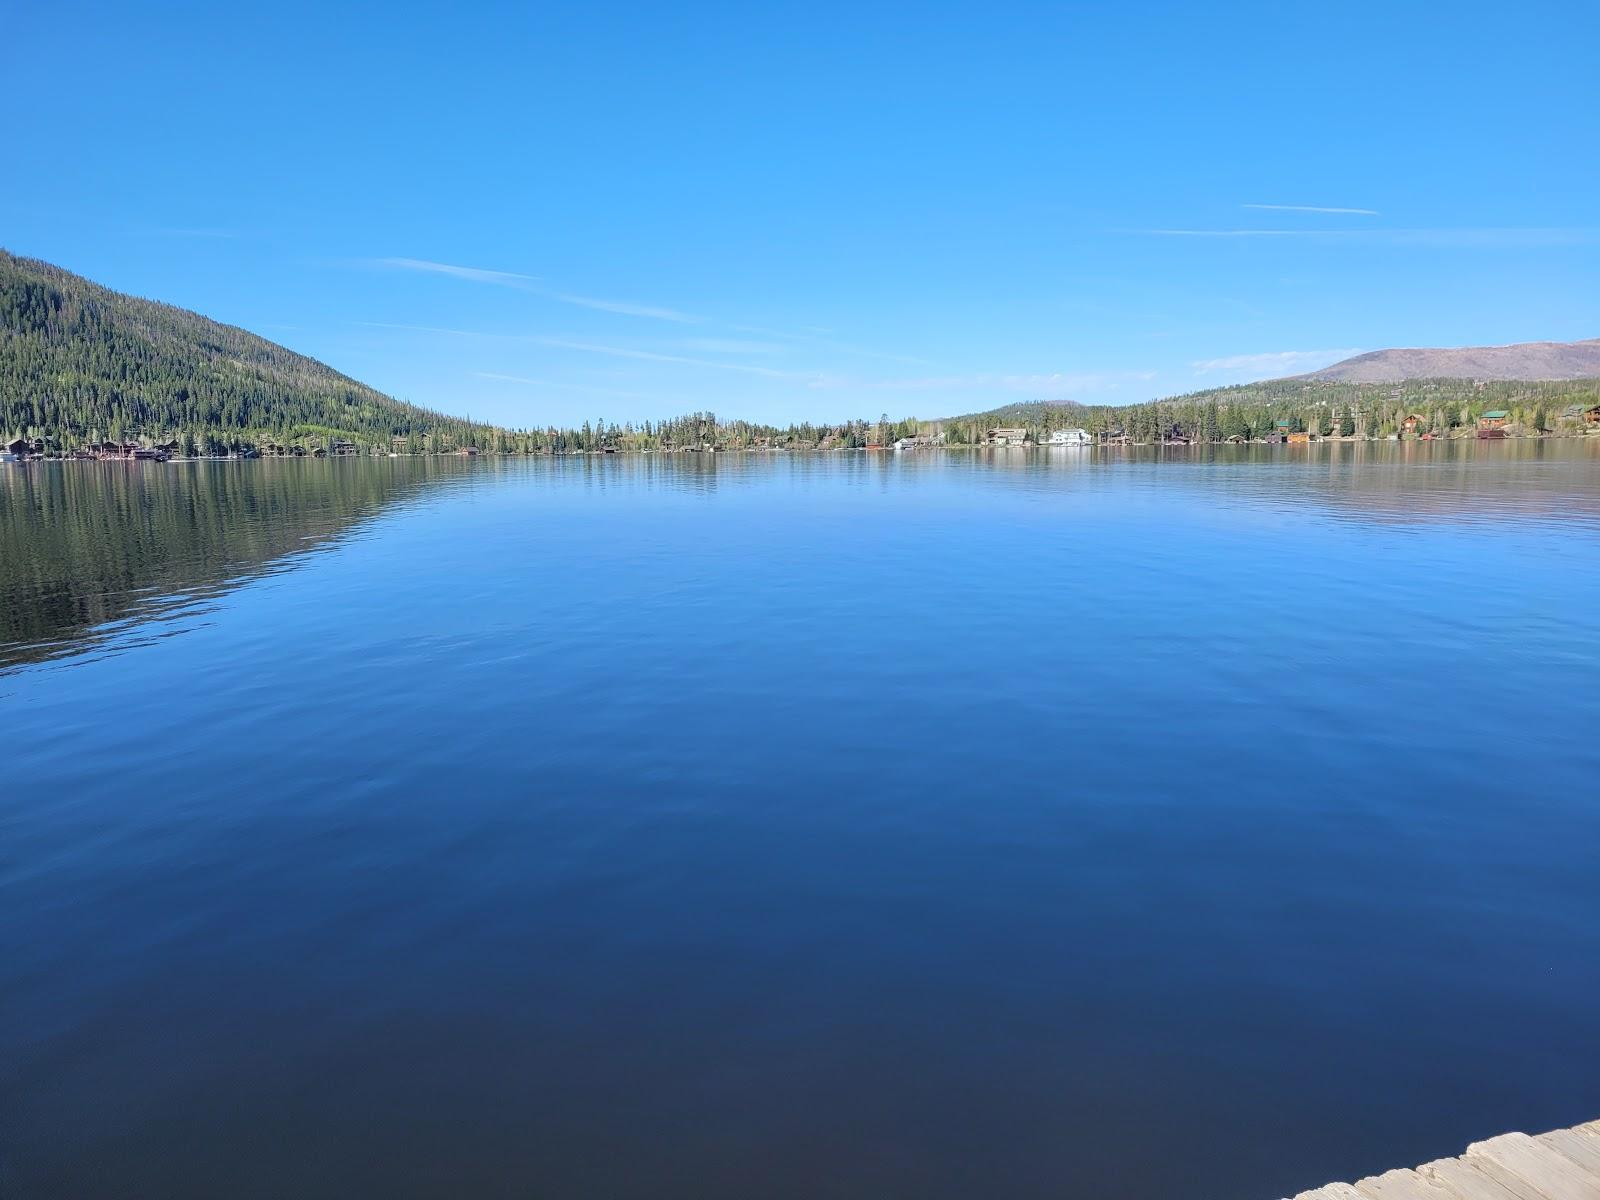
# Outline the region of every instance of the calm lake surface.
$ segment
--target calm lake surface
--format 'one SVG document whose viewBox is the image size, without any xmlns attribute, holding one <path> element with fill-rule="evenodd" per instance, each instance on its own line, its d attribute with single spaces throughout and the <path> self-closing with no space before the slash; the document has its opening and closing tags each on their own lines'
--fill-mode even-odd
<svg viewBox="0 0 1600 1200">
<path fill-rule="evenodd" d="M 29 465 L 0 472 L 0 1197 L 1273 1197 L 1447 1154 L 1504 1129 L 1540 1130 L 1600 1117 L 1600 444 L 1550 443 L 1156 452 L 979 452 L 947 455 Z"/>
</svg>

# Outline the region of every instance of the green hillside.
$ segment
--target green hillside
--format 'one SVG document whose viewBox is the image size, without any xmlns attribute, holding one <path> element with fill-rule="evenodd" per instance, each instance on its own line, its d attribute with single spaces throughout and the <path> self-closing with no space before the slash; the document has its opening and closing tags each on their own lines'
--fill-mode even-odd
<svg viewBox="0 0 1600 1200">
<path fill-rule="evenodd" d="M 1206 441 L 1260 437 L 1286 420 L 1293 429 L 1371 437 L 1393 434 L 1413 415 L 1414 434 L 1467 435 L 1484 410 L 1507 409 L 1513 432 L 1576 432 L 1598 428 L 1561 414 L 1600 403 L 1600 380 L 1525 382 L 1424 379 L 1393 383 L 1361 383 L 1294 378 L 1216 389 L 1128 406 L 1091 406 L 1038 400 L 936 421 L 801 423 L 781 428 L 698 412 L 657 422 L 610 424 L 602 419 L 573 429 L 504 430 L 405 404 L 271 341 L 179 308 L 118 293 L 50 264 L 0 251 L 0 437 L 42 438 L 51 451 L 68 451 L 106 439 L 179 443 L 186 452 L 214 453 L 250 446 L 314 447 L 337 439 L 376 449 L 436 452 L 472 446 L 491 451 L 526 453 L 719 448 L 825 449 L 891 441 L 910 432 L 943 433 L 952 445 L 980 441 L 989 426 L 1023 426 L 1038 436 L 1072 426 L 1144 443 L 1177 437 Z"/>
<path fill-rule="evenodd" d="M 954 442 L 982 440 L 984 429 L 995 426 L 1021 426 L 1042 435 L 1053 429 L 1080 427 L 1097 434 L 1124 434 L 1135 441 L 1154 441 L 1173 436 L 1208 441 L 1237 437 L 1260 437 L 1286 420 L 1292 429 L 1321 433 L 1378 437 L 1396 433 L 1410 416 L 1418 416 L 1415 433 L 1466 434 L 1485 411 L 1506 410 L 1513 429 L 1523 432 L 1578 432 L 1587 427 L 1562 414 L 1600 403 L 1600 380 L 1544 381 L 1477 381 L 1470 379 L 1420 379 L 1394 383 L 1356 383 L 1296 377 L 1207 390 L 1126 406 L 1083 405 L 1061 402 L 1030 402 L 949 418 L 937 423 Z"/>
<path fill-rule="evenodd" d="M 40 260 L 16 257 L 0 249 L 0 433 L 42 437 L 64 449 L 106 438 L 179 439 L 202 447 L 258 441 L 292 442 L 334 438 L 387 447 L 395 436 L 410 438 L 420 449 L 492 442 L 498 431 L 395 400 L 316 361 L 250 333 L 179 308 L 118 293 Z"/>
</svg>

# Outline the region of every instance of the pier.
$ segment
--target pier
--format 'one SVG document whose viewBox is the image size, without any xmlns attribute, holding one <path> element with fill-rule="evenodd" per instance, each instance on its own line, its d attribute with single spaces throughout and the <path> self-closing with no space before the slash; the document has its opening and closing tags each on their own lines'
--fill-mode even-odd
<svg viewBox="0 0 1600 1200">
<path fill-rule="evenodd" d="M 1394 1170 L 1349 1183 L 1334 1183 L 1298 1194 L 1293 1200 L 1600 1200 L 1600 1120 L 1532 1136 L 1516 1131 L 1471 1144 L 1461 1157 L 1436 1160 L 1416 1168 Z"/>
</svg>

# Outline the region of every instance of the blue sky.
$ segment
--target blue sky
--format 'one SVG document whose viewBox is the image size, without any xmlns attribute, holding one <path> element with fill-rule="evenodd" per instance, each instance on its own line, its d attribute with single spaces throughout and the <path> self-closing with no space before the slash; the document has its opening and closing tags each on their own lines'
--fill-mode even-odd
<svg viewBox="0 0 1600 1200">
<path fill-rule="evenodd" d="M 0 246 L 257 331 L 405 399 L 514 425 L 656 417 L 702 408 L 761 420 L 949 414 L 1021 399 L 1132 400 L 1309 369 L 1361 349 L 1600 337 L 1600 4 L 1543 4 L 696 4 L 390 7 L 330 14 L 313 7 L 18 4 L 5 17 L 9 111 L 0 178 Z"/>
</svg>

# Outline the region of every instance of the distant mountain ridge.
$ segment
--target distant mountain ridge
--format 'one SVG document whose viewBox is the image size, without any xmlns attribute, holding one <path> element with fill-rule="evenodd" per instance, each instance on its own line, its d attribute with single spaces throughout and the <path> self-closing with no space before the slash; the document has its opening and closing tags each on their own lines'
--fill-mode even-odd
<svg viewBox="0 0 1600 1200">
<path fill-rule="evenodd" d="M 1365 353 L 1294 378 L 1317 381 L 1357 383 L 1397 383 L 1409 380 L 1451 378 L 1502 381 L 1559 381 L 1600 377 L 1600 338 L 1573 342 L 1532 342 L 1499 346 L 1448 348 L 1396 348 Z"/>
</svg>

